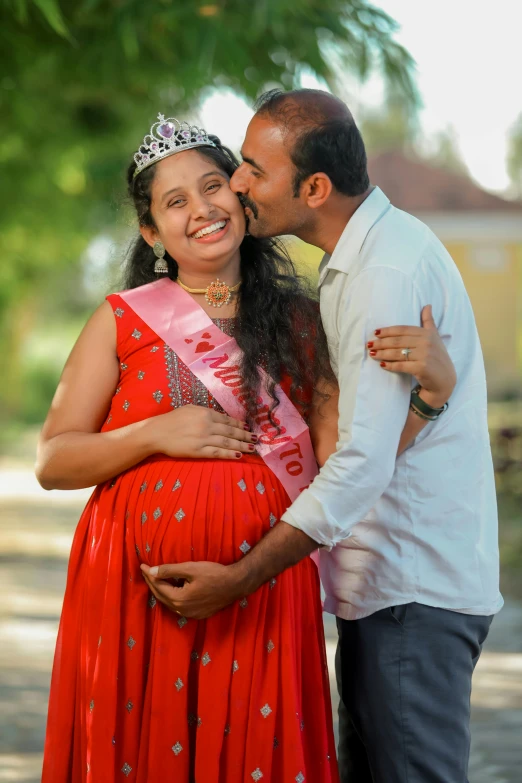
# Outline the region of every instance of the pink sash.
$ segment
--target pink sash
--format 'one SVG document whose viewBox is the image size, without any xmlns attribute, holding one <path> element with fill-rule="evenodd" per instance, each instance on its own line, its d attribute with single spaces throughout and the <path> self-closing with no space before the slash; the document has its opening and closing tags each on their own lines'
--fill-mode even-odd
<svg viewBox="0 0 522 783">
<path fill-rule="evenodd" d="M 239 371 L 240 349 L 235 339 L 223 333 L 190 295 L 170 279 L 166 278 L 119 294 L 139 316 L 182 360 L 205 386 L 228 414 L 234 418 L 245 420 L 245 396 L 241 394 L 242 381 Z M 280 403 L 273 418 L 280 432 L 269 422 L 268 413 L 272 401 L 266 390 L 269 376 L 260 368 L 262 380 L 261 389 L 256 401 L 257 411 L 254 431 L 259 437 L 257 452 L 281 482 L 292 501 L 310 484 L 318 472 L 308 427 L 288 397 L 278 385 L 276 389 Z"/>
</svg>

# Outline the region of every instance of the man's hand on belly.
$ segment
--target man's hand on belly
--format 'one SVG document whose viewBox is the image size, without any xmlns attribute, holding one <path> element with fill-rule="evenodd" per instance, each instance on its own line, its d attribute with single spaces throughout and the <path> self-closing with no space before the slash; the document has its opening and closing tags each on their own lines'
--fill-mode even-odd
<svg viewBox="0 0 522 783">
<path fill-rule="evenodd" d="M 228 566 L 206 561 L 162 565 L 151 568 L 142 563 L 141 568 L 145 579 L 155 597 L 171 610 L 187 618 L 202 619 L 208 618 L 235 601 L 251 593 L 287 568 L 296 564 L 318 547 L 317 543 L 303 532 L 284 522 L 279 522 L 249 553 L 238 562 Z M 174 587 L 168 580 L 185 580 L 183 587 Z"/>
<path fill-rule="evenodd" d="M 205 619 L 215 614 L 243 596 L 240 583 L 231 567 L 212 562 L 202 561 L 179 564 L 165 564 L 152 569 L 143 564 L 141 567 L 144 578 L 155 597 L 169 609 L 186 618 Z M 168 580 L 185 580 L 183 586 L 175 587 Z"/>
</svg>

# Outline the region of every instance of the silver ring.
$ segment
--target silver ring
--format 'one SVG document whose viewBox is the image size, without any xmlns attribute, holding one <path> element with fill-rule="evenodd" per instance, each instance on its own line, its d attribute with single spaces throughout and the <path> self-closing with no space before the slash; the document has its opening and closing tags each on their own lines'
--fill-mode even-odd
<svg viewBox="0 0 522 783">
<path fill-rule="evenodd" d="M 411 349 L 409 348 L 405 348 L 401 350 L 401 353 L 405 358 L 407 361 L 409 358 L 410 353 L 411 355 Z"/>
</svg>

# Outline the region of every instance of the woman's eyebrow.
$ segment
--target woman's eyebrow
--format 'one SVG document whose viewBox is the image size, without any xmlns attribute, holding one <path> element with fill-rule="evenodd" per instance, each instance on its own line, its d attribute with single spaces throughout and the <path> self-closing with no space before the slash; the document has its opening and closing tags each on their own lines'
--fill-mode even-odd
<svg viewBox="0 0 522 783">
<path fill-rule="evenodd" d="M 223 171 L 217 170 L 213 170 L 203 174 L 200 178 L 200 180 L 204 179 L 205 177 L 218 175 L 219 176 L 226 177 L 226 176 Z"/>
</svg>

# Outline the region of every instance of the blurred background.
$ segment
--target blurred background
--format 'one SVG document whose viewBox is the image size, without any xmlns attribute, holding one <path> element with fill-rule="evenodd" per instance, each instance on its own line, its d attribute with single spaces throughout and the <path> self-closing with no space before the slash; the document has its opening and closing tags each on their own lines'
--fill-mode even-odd
<svg viewBox="0 0 522 783">
<path fill-rule="evenodd" d="M 477 671 L 473 701 L 473 744 L 470 783 L 505 783 L 521 780 L 522 682 L 522 113 L 520 33 L 522 10 L 519 0 L 476 1 L 360 0 L 147 0 L 74 0 L 0 0 L 0 357 L 0 591 L 0 781 L 39 781 L 50 672 L 72 533 L 89 491 L 44 493 L 32 475 L 36 439 L 67 355 L 87 318 L 108 292 L 120 288 L 121 264 L 136 227 L 125 197 L 124 170 L 158 112 L 199 123 L 238 151 L 257 95 L 272 87 L 319 87 L 333 91 L 349 104 L 366 140 L 372 183 L 380 185 L 394 204 L 423 219 L 446 245 L 459 268 L 472 301 L 486 361 L 490 399 L 490 427 L 498 487 L 503 589 L 507 604 L 495 623 Z M 293 240 L 290 246 L 301 269 L 314 278 L 321 253 Z M 327 617 L 328 652 L 333 661 L 335 630 Z"/>
</svg>

